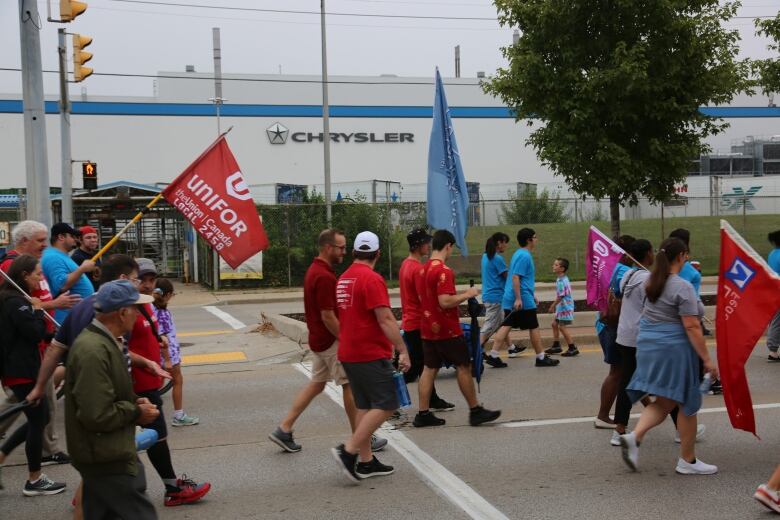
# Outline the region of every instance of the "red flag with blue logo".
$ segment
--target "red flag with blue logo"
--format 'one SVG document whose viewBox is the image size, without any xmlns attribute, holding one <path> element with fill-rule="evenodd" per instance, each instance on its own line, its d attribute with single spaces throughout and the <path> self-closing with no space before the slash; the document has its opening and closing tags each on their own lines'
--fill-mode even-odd
<svg viewBox="0 0 780 520">
<path fill-rule="evenodd" d="M 716 315 L 717 357 L 725 404 L 733 427 L 756 434 L 755 421 L 745 367 L 745 363 L 773 317 L 780 308 L 780 278 L 740 235 L 725 221 L 721 220 L 721 246 Z"/>
</svg>

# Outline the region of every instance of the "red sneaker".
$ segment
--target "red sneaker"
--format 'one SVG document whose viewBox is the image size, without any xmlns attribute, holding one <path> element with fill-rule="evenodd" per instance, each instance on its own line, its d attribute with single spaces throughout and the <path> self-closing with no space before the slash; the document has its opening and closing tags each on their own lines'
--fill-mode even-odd
<svg viewBox="0 0 780 520">
<path fill-rule="evenodd" d="M 193 503 L 199 500 L 209 492 L 211 488 L 211 484 L 207 482 L 199 484 L 183 475 L 180 479 L 177 479 L 177 489 L 173 490 L 170 489 L 165 492 L 164 505 L 167 507 Z"/>
</svg>

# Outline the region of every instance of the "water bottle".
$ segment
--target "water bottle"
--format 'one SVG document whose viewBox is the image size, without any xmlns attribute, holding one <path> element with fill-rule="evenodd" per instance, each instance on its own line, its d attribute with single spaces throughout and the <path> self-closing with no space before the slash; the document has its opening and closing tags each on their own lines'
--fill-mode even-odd
<svg viewBox="0 0 780 520">
<path fill-rule="evenodd" d="M 400 408 L 405 409 L 409 408 L 411 405 L 411 401 L 407 386 L 404 377 L 403 373 L 399 371 L 395 371 L 393 375 L 395 384 L 396 392 L 399 403 Z"/>
<path fill-rule="evenodd" d="M 155 444 L 158 440 L 158 432 L 153 429 L 140 429 L 140 431 L 137 431 L 135 438 L 136 448 L 137 451 L 141 451 L 146 450 Z"/>
<path fill-rule="evenodd" d="M 703 380 L 700 385 L 699 389 L 701 394 L 708 394 L 712 385 L 712 377 L 711 373 L 705 373 Z"/>
</svg>

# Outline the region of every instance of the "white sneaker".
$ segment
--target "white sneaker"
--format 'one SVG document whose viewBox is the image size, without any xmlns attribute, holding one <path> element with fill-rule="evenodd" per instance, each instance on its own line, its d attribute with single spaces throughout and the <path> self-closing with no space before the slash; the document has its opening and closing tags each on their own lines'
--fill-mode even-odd
<svg viewBox="0 0 780 520">
<path fill-rule="evenodd" d="M 697 424 L 696 440 L 697 443 L 703 436 L 706 430 L 706 426 L 703 424 Z M 675 443 L 680 444 L 681 442 L 680 435 L 679 431 L 676 431 L 675 434 L 675 440 L 674 438 Z"/>
<path fill-rule="evenodd" d="M 756 491 L 753 496 L 757 500 L 769 509 L 777 513 L 780 513 L 780 496 L 778 495 L 778 491 L 768 488 L 767 484 L 761 484 Z"/>
<path fill-rule="evenodd" d="M 709 475 L 717 473 L 718 470 L 717 466 L 713 465 L 707 464 L 698 459 L 692 464 L 679 457 L 676 468 L 676 472 L 680 474 L 695 475 Z"/>
<path fill-rule="evenodd" d="M 621 447 L 622 455 L 624 461 L 632 471 L 638 471 L 638 447 L 636 441 L 635 433 L 633 432 L 618 436 Z"/>
<path fill-rule="evenodd" d="M 620 441 L 620 435 L 617 431 L 613 431 L 612 434 L 610 441 L 610 445 L 617 447 L 621 446 Z"/>
</svg>

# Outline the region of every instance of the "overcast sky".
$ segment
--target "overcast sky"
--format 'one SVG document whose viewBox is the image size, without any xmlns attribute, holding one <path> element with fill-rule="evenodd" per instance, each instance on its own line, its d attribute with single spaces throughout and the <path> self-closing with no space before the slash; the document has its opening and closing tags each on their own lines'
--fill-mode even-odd
<svg viewBox="0 0 780 520">
<path fill-rule="evenodd" d="M 92 36 L 95 40 L 89 49 L 95 56 L 90 64 L 96 72 L 154 74 L 160 71 L 182 71 L 188 63 L 201 72 L 212 72 L 212 27 L 221 27 L 223 73 L 319 74 L 321 65 L 319 15 L 290 14 L 152 5 L 113 0 L 89 0 L 87 12 L 66 27 L 68 31 Z M 445 76 L 454 76 L 453 47 L 461 44 L 462 77 L 474 77 L 479 70 L 490 74 L 504 64 L 499 49 L 511 41 L 512 29 L 499 27 L 496 20 L 453 20 L 386 18 L 328 15 L 328 49 L 329 73 L 333 75 L 371 75 L 430 76 L 437 64 Z M 328 0 L 327 11 L 337 13 L 494 18 L 497 12 L 489 0 Z M 18 0 L 0 0 L 0 68 L 20 68 Z M 81 85 L 71 87 L 74 95 L 84 86 L 91 95 L 152 96 L 152 79 L 122 79 L 94 76 Z M 218 2 L 199 0 L 158 0 L 167 2 L 319 12 L 320 1 L 312 0 L 226 0 Z M 38 0 L 42 20 L 41 43 L 44 70 L 57 70 L 57 29 L 63 25 L 46 22 L 46 1 Z M 728 26 L 741 30 L 741 55 L 755 58 L 770 56 L 765 40 L 755 37 L 752 18 L 731 21 Z M 780 4 L 779 0 L 744 0 L 739 17 L 774 16 Z M 0 71 L 0 93 L 12 94 L 21 92 L 20 72 Z M 56 74 L 45 74 L 46 93 L 54 95 L 58 90 Z M 58 16 L 58 0 L 52 0 L 52 8 Z"/>
</svg>

